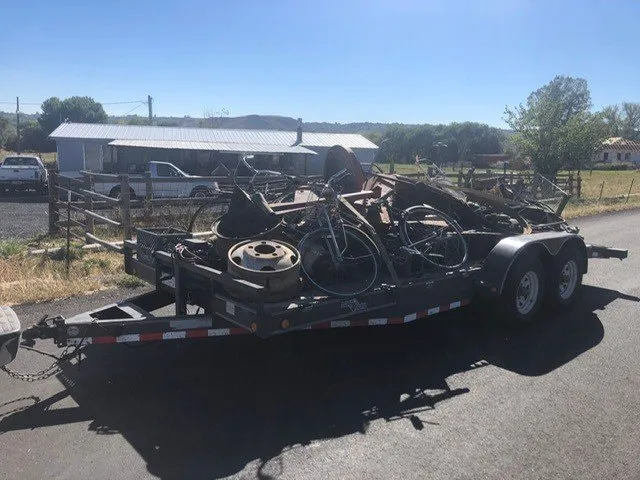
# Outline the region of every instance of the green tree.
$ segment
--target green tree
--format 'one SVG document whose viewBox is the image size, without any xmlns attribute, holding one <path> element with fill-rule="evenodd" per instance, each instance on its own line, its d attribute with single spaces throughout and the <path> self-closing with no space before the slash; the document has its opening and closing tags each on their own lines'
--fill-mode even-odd
<svg viewBox="0 0 640 480">
<path fill-rule="evenodd" d="M 604 108 L 602 112 L 603 116 L 608 127 L 608 132 L 610 136 L 617 136 L 632 140 L 640 140 L 640 103 L 624 102 L 620 105 L 612 105 Z"/>
<path fill-rule="evenodd" d="M 5 148 L 7 142 L 15 133 L 15 128 L 11 124 L 8 119 L 4 117 L 0 117 L 0 149 Z"/>
<path fill-rule="evenodd" d="M 97 102 L 90 97 L 84 96 L 74 96 L 61 101 L 58 97 L 52 97 L 44 101 L 41 107 L 42 112 L 37 121 L 45 134 L 48 135 L 62 122 L 67 121 L 78 123 L 106 123 L 108 117 L 101 104 Z"/>
<path fill-rule="evenodd" d="M 602 115 L 594 115 L 590 112 L 591 100 L 588 84 L 584 79 L 561 76 L 557 76 L 549 83 L 530 94 L 525 105 L 505 109 L 505 121 L 515 132 L 513 140 L 522 155 L 530 158 L 535 170 L 542 174 L 553 178 L 562 167 L 578 167 L 589 162 L 606 137 L 605 123 Z"/>
</svg>

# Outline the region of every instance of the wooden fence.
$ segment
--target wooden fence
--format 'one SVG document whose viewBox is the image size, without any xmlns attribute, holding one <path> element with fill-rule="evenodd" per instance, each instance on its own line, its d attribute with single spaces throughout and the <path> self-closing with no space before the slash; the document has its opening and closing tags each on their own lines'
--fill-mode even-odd
<svg viewBox="0 0 640 480">
<path fill-rule="evenodd" d="M 145 198 L 132 198 L 129 174 L 117 175 L 82 172 L 80 178 L 51 172 L 49 179 L 49 230 L 51 234 L 65 232 L 68 238 L 73 237 L 85 242 L 98 244 L 111 251 L 123 254 L 123 247 L 118 244 L 131 239 L 135 229 L 132 219 L 134 215 L 145 219 L 146 223 L 153 223 L 154 215 L 158 207 L 169 206 L 179 206 L 224 205 L 228 200 L 222 196 L 198 198 L 153 198 L 154 183 L 175 183 L 185 180 L 177 178 L 152 179 L 148 175 L 145 181 Z M 123 242 L 115 242 L 99 238 L 96 233 L 96 226 L 106 225 L 118 232 Z M 119 195 L 115 198 L 95 191 L 95 186 L 98 182 L 118 185 Z M 118 219 L 110 218 L 112 212 L 117 212 Z"/>
<path fill-rule="evenodd" d="M 512 171 L 502 172 L 495 172 L 489 171 L 481 172 L 469 170 L 466 174 L 461 170 L 457 172 L 446 172 L 445 174 L 450 181 L 460 187 L 477 188 L 486 185 L 493 185 L 498 179 L 502 179 L 507 186 L 514 187 L 519 181 L 523 181 L 526 185 L 530 183 L 534 174 L 528 171 L 516 172 Z M 557 175 L 553 183 L 571 196 L 577 198 L 581 198 L 582 192 L 582 178 L 579 173 L 575 175 L 571 173 L 563 173 Z M 404 173 L 402 175 L 414 178 L 422 178 L 426 176 L 424 172 L 416 172 L 414 173 Z"/>
</svg>

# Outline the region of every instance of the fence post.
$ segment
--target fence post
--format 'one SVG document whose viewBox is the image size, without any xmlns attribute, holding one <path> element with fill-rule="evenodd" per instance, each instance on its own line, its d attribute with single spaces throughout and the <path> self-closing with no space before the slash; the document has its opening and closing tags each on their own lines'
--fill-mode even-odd
<svg viewBox="0 0 640 480">
<path fill-rule="evenodd" d="M 581 190 L 582 178 L 580 174 L 578 174 L 577 179 L 577 183 L 576 190 L 577 198 L 581 198 Z"/>
<path fill-rule="evenodd" d="M 601 200 L 602 196 L 605 183 L 605 181 L 603 181 L 601 185 L 600 193 L 599 195 L 599 199 L 597 200 Z"/>
<path fill-rule="evenodd" d="M 569 195 L 573 196 L 574 192 L 574 183 L 573 174 L 570 173 L 568 177 L 567 183 L 567 187 Z"/>
<path fill-rule="evenodd" d="M 635 178 L 636 177 L 632 177 L 632 180 L 629 189 L 626 201 L 627 204 L 629 202 L 629 198 L 631 193 Z"/>
<path fill-rule="evenodd" d="M 59 198 L 59 192 L 58 188 L 59 178 L 57 172 L 49 172 L 49 188 L 48 197 L 49 205 L 48 209 L 49 227 L 49 234 L 52 235 L 56 234 L 59 230 L 57 225 L 56 225 L 59 220 L 59 212 L 57 203 Z"/>
<path fill-rule="evenodd" d="M 461 169 L 458 173 L 457 185 L 458 187 L 462 187 L 464 186 L 463 181 L 463 173 Z"/>
<path fill-rule="evenodd" d="M 84 182 L 84 189 L 89 191 L 93 191 L 93 180 L 91 174 L 87 172 L 83 172 Z M 94 222 L 93 218 L 88 215 L 85 215 L 85 233 L 94 234 Z M 90 195 L 84 194 L 84 209 L 88 211 L 93 211 L 93 199 Z"/>
<path fill-rule="evenodd" d="M 145 216 L 148 217 L 152 215 L 152 201 L 153 195 L 153 185 L 151 177 L 151 172 L 147 171 L 145 174 L 145 212 Z"/>
<path fill-rule="evenodd" d="M 130 204 L 130 195 L 129 176 L 125 174 L 119 176 L 120 184 L 120 203 L 122 214 L 123 240 L 131 240 L 131 227 Z"/>
</svg>

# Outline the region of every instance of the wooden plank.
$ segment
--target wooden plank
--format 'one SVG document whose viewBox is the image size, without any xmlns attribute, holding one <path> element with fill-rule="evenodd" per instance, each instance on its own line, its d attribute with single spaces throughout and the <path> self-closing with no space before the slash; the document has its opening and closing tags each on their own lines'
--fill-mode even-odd
<svg viewBox="0 0 640 480">
<path fill-rule="evenodd" d="M 105 223 L 116 227 L 120 227 L 123 225 L 122 224 L 116 221 L 87 210 L 82 209 L 78 209 L 78 211 L 91 218 L 98 221 L 100 223 Z"/>
<path fill-rule="evenodd" d="M 84 235 L 78 234 L 70 230 L 69 233 L 72 236 L 82 241 L 85 241 L 85 239 Z M 61 222 L 57 222 L 56 226 L 60 228 L 61 229 L 66 229 L 66 224 L 64 225 L 61 224 Z"/>
<path fill-rule="evenodd" d="M 84 224 L 78 221 L 73 219 L 69 219 L 69 223 L 73 226 L 81 227 L 84 231 L 85 226 Z M 56 223 L 61 227 L 66 229 L 67 225 L 67 220 L 61 220 Z"/>
<path fill-rule="evenodd" d="M 120 200 L 89 190 L 83 189 L 79 190 L 83 196 L 90 196 L 95 199 L 105 201 L 111 204 L 116 204 L 120 203 Z"/>
<path fill-rule="evenodd" d="M 118 246 L 113 243 L 108 242 L 101 239 L 90 233 L 85 233 L 86 238 L 92 241 L 92 242 L 100 245 L 106 249 L 118 253 L 123 253 L 123 248 Z"/>
<path fill-rule="evenodd" d="M 74 183 L 78 185 L 84 185 L 84 183 L 83 179 L 81 179 L 64 175 L 57 174 L 57 178 L 60 180 L 69 184 Z"/>
<path fill-rule="evenodd" d="M 187 197 L 182 198 L 159 198 L 151 200 L 152 205 L 156 205 L 160 206 L 164 205 L 168 206 L 175 205 L 200 205 L 204 204 L 219 205 L 223 205 L 228 203 L 228 199 L 225 197 L 207 197 L 203 198 Z"/>
<path fill-rule="evenodd" d="M 99 183 L 107 183 L 111 182 L 118 183 L 119 176 L 117 174 L 113 174 L 97 173 L 85 171 L 79 172 L 84 175 L 90 175 L 93 179 L 95 181 Z"/>
</svg>

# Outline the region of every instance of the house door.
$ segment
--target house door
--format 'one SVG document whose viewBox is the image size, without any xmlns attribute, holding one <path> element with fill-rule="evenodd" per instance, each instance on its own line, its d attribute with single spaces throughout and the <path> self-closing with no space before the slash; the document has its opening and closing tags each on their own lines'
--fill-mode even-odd
<svg viewBox="0 0 640 480">
<path fill-rule="evenodd" d="M 102 171 L 102 147 L 100 144 L 92 143 L 84 143 L 84 169 L 90 171 L 98 172 Z"/>
</svg>

